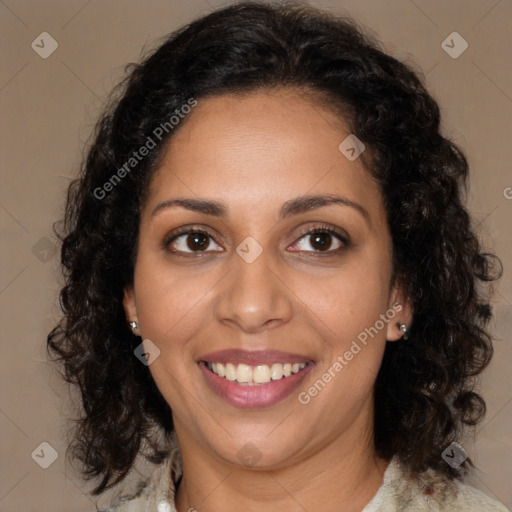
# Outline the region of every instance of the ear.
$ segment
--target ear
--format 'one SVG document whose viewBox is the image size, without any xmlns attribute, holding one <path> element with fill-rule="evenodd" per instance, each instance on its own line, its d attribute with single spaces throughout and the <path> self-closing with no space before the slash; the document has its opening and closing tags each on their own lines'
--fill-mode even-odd
<svg viewBox="0 0 512 512">
<path fill-rule="evenodd" d="M 124 309 L 127 321 L 128 322 L 138 322 L 138 318 L 136 306 L 134 287 L 130 285 L 124 289 L 123 304 Z"/>
<path fill-rule="evenodd" d="M 412 306 L 409 299 L 406 298 L 402 288 L 397 285 L 392 290 L 388 307 L 388 316 L 390 320 L 387 325 L 387 341 L 397 341 L 403 338 L 403 333 L 398 326 L 401 324 L 405 324 L 409 330 L 412 323 L 413 315 Z"/>
</svg>

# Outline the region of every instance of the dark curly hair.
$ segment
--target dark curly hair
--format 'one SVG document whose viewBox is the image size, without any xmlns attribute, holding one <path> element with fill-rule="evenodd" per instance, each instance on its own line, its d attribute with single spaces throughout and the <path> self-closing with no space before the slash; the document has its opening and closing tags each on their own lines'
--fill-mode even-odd
<svg viewBox="0 0 512 512">
<path fill-rule="evenodd" d="M 172 34 L 140 63 L 128 65 L 126 78 L 119 84 L 99 122 L 78 179 L 70 184 L 64 221 L 57 230 L 62 242 L 62 261 L 65 283 L 60 295 L 64 317 L 48 336 L 48 352 L 62 364 L 65 379 L 79 388 L 83 406 L 70 447 L 74 457 L 82 463 L 84 476 L 101 480 L 92 493 L 98 494 L 124 479 L 140 453 L 155 463 L 164 460 L 173 428 L 171 410 L 157 388 L 147 366 L 141 365 L 132 353 L 141 340 L 129 331 L 122 303 L 124 287 L 132 283 L 141 210 L 149 182 L 170 138 L 187 120 L 172 130 L 168 119 L 192 99 L 200 101 L 208 96 L 293 86 L 307 98 L 325 103 L 369 149 L 363 154 L 365 167 L 381 186 L 393 243 L 393 282 L 401 282 L 414 310 L 414 319 L 408 342 L 388 343 L 375 385 L 374 444 L 378 455 L 388 460 L 396 454 L 415 477 L 431 466 L 449 479 L 460 478 L 472 464 L 469 458 L 458 470 L 445 463 L 440 454 L 453 441 L 461 438 L 464 425 L 475 425 L 485 413 L 485 401 L 475 392 L 476 376 L 489 364 L 493 342 L 486 328 L 492 315 L 489 300 L 490 282 L 500 277 L 496 256 L 483 252 L 462 198 L 467 191 L 468 164 L 457 145 L 440 134 L 440 109 L 426 90 L 418 71 L 386 54 L 378 42 L 350 18 L 336 16 L 301 4 L 244 2 L 213 12 Z M 151 151 L 118 180 L 111 180 L 134 154 L 154 136 L 155 128 L 167 122 L 167 129 Z"/>
</svg>

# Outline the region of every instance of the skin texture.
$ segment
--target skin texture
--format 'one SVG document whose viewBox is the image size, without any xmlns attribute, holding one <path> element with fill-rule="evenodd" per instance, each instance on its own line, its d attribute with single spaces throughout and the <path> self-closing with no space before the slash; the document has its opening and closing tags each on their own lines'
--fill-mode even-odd
<svg viewBox="0 0 512 512">
<path fill-rule="evenodd" d="M 177 494 L 177 510 L 220 511 L 290 510 L 361 511 L 379 488 L 387 463 L 375 455 L 372 442 L 373 411 L 373 386 L 387 342 L 402 338 L 396 322 L 410 324 L 412 314 L 398 287 L 390 287 L 392 243 L 381 193 L 359 158 L 351 163 L 337 148 L 350 132 L 341 127 L 334 114 L 294 90 L 283 90 L 219 96 L 201 100 L 171 141 L 160 166 L 153 177 L 142 212 L 133 288 L 126 289 L 124 303 L 128 321 L 138 321 L 141 339 L 150 339 L 161 350 L 160 356 L 149 366 L 156 383 L 171 407 L 185 473 Z M 362 331 L 376 322 L 397 300 L 403 305 L 401 311 L 306 405 L 299 403 L 296 392 L 275 405 L 259 409 L 240 409 L 228 404 L 209 389 L 196 361 L 209 352 L 230 348 L 275 349 L 302 355 L 316 363 L 297 391 L 307 390 L 343 354 Z M 279 220 L 279 210 L 286 201 L 302 196 L 335 193 L 361 205 L 368 213 L 368 221 L 356 209 L 336 203 Z M 229 214 L 222 218 L 177 207 L 163 208 L 151 215 L 159 203 L 180 197 L 215 200 L 224 204 Z M 208 231 L 214 239 L 206 239 L 207 252 L 191 252 L 186 235 L 164 248 L 171 232 L 186 225 Z M 328 253 L 316 250 L 312 236 L 302 233 L 323 223 L 350 238 L 348 246 L 333 237 Z M 246 263 L 235 250 L 249 236 L 254 238 L 264 251 L 253 263 Z M 256 446 L 260 457 L 252 467 L 245 467 L 237 453 L 249 443 Z M 179 256 L 170 250 L 188 251 L 189 258 Z"/>
</svg>

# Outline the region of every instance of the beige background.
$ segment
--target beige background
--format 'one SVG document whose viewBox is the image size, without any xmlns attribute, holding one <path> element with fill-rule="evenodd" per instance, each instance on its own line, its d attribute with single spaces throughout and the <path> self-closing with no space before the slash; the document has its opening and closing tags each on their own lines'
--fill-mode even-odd
<svg viewBox="0 0 512 512">
<path fill-rule="evenodd" d="M 0 507 L 1 512 L 95 511 L 94 501 L 82 493 L 87 489 L 65 459 L 65 418 L 69 413 L 66 403 L 68 392 L 46 361 L 45 336 L 57 317 L 58 260 L 51 232 L 51 223 L 61 216 L 65 188 L 76 171 L 81 152 L 108 91 L 122 75 L 124 64 L 138 59 L 142 46 L 153 47 L 158 39 L 188 21 L 228 2 L 209 0 L 127 0 L 120 2 L 93 0 L 0 0 L 2 64 L 0 71 L 1 146 L 0 225 L 2 241 L 0 276 L 1 337 L 0 426 L 1 438 Z M 512 70 L 510 63 L 512 8 L 511 0 L 391 0 L 317 0 L 309 3 L 339 12 L 346 10 L 375 31 L 392 54 L 415 64 L 425 72 L 427 84 L 442 106 L 445 132 L 466 150 L 473 173 L 469 205 L 485 240 L 501 258 L 506 268 L 495 298 L 495 357 L 481 384 L 489 410 L 475 445 L 469 438 L 464 445 L 480 468 L 469 482 L 512 507 L 511 465 L 512 461 L 512 346 L 512 279 L 508 271 L 512 258 L 510 230 L 512 207 L 511 139 L 512 95 Z M 42 59 L 30 46 L 42 32 L 48 32 L 58 43 L 58 48 L 48 59 Z M 42 469 L 30 456 L 43 441 L 55 448 L 59 458 L 47 469 Z M 470 44 L 458 59 L 451 58 L 440 45 L 455 30 Z"/>
</svg>

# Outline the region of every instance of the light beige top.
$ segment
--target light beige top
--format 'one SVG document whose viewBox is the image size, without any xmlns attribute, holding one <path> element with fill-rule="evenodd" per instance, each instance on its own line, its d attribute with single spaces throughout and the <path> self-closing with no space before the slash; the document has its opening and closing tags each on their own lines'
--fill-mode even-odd
<svg viewBox="0 0 512 512">
<path fill-rule="evenodd" d="M 393 457 L 384 474 L 383 482 L 372 499 L 361 512 L 505 512 L 509 512 L 505 506 L 489 497 L 480 491 L 457 480 L 448 482 L 430 469 L 422 476 L 421 481 L 410 479 L 397 459 Z M 169 456 L 155 471 L 136 496 L 121 498 L 108 509 L 102 512 L 177 512 L 175 505 L 175 484 L 182 472 L 178 449 L 174 448 Z"/>
</svg>

